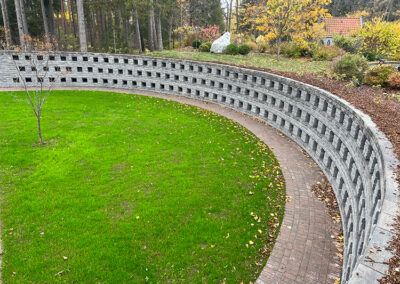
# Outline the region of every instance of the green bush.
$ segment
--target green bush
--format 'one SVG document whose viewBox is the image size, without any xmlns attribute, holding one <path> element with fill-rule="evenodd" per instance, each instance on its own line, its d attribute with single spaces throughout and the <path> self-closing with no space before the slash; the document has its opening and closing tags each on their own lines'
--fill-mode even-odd
<svg viewBox="0 0 400 284">
<path fill-rule="evenodd" d="M 338 47 L 350 53 L 356 53 L 360 46 L 360 40 L 359 38 L 342 35 L 335 35 L 333 39 L 333 41 L 337 47 Z"/>
<path fill-rule="evenodd" d="M 193 39 L 192 46 L 194 49 L 198 49 L 202 43 L 201 39 L 195 39 L 194 41 Z"/>
<path fill-rule="evenodd" d="M 204 42 L 206 43 L 202 43 L 199 48 L 199 51 L 202 52 L 210 52 L 210 51 L 212 44 L 211 42 Z"/>
<path fill-rule="evenodd" d="M 375 61 L 379 60 L 380 56 L 376 52 L 372 51 L 367 50 L 369 51 L 363 51 L 363 56 L 369 61 Z"/>
<path fill-rule="evenodd" d="M 290 43 L 286 43 L 282 44 L 281 49 L 284 56 L 290 58 L 311 57 L 313 56 L 314 51 L 317 47 L 317 43 L 305 42 L 298 43 L 294 42 L 288 42 Z"/>
<path fill-rule="evenodd" d="M 359 55 L 347 54 L 341 57 L 338 61 L 334 63 L 333 68 L 333 72 L 340 77 L 346 80 L 357 79 L 358 83 L 361 84 L 363 80 L 364 73 L 369 69 L 369 65 L 365 58 Z"/>
<path fill-rule="evenodd" d="M 376 86 L 388 86 L 389 84 L 389 76 L 392 74 L 396 73 L 397 71 L 395 67 L 390 65 L 378 65 L 380 66 L 376 66 L 368 71 L 365 76 L 365 83 L 369 85 Z"/>
<path fill-rule="evenodd" d="M 317 61 L 331 61 L 335 58 L 343 54 L 344 52 L 343 50 L 336 46 L 321 46 L 317 48 L 316 48 L 313 54 L 313 59 Z"/>
<path fill-rule="evenodd" d="M 299 46 L 292 42 L 288 43 L 282 44 L 281 49 L 284 56 L 290 58 L 299 58 L 302 56 L 301 53 L 301 49 Z"/>
<path fill-rule="evenodd" d="M 225 53 L 231 55 L 237 55 L 239 53 L 239 49 L 237 45 L 234 43 L 229 44 L 226 48 L 226 49 Z"/>
<path fill-rule="evenodd" d="M 247 55 L 249 52 L 250 54 L 251 48 L 250 46 L 246 44 L 243 44 L 239 46 L 238 49 L 239 54 L 243 55 Z"/>
</svg>

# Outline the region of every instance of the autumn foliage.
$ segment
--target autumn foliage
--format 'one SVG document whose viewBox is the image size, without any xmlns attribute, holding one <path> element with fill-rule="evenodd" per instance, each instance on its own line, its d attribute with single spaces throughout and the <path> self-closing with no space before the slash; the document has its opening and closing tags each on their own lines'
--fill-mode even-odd
<svg viewBox="0 0 400 284">
<path fill-rule="evenodd" d="M 211 27 L 204 28 L 200 30 L 200 38 L 201 38 L 206 42 L 212 42 L 215 40 L 220 37 L 219 27 L 217 26 L 209 26 Z"/>
<path fill-rule="evenodd" d="M 304 40 L 315 39 L 322 35 L 324 24 L 319 22 L 319 19 L 330 16 L 325 6 L 330 4 L 332 0 L 260 0 L 255 4 L 246 6 L 243 24 L 250 25 L 254 28 L 263 33 L 266 40 L 276 42 L 278 49 L 278 59 L 280 54 L 281 43 L 284 38 L 291 38 L 299 41 Z"/>
<path fill-rule="evenodd" d="M 376 54 L 380 54 L 388 56 L 395 56 L 400 54 L 400 21 L 394 22 L 386 22 L 379 19 L 374 19 L 373 21 L 367 22 L 364 26 L 360 31 L 359 34 L 362 39 L 362 50 L 365 52 L 372 52 Z"/>
</svg>

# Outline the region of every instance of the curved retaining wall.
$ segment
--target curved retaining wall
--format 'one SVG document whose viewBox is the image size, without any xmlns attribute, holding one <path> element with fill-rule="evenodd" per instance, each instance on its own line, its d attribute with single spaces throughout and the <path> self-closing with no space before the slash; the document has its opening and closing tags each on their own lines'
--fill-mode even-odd
<svg viewBox="0 0 400 284">
<path fill-rule="evenodd" d="M 302 147 L 318 164 L 333 186 L 341 212 L 345 246 L 344 251 L 342 281 L 358 283 L 379 279 L 388 267 L 383 263 L 392 256 L 385 248 L 392 237 L 389 224 L 397 212 L 397 185 L 394 178 L 394 172 L 397 162 L 393 157 L 390 143 L 369 118 L 345 101 L 321 89 L 296 81 L 264 72 L 211 63 L 162 58 L 122 55 L 67 53 L 53 55 L 49 63 L 49 74 L 44 84 L 54 81 L 55 86 L 64 87 L 72 86 L 121 88 L 132 89 L 179 95 L 223 105 L 264 121 L 281 131 Z M 2 52 L 0 56 L 0 87 L 21 87 L 22 83 L 16 70 L 16 65 L 20 70 L 21 75 L 28 84 L 33 86 L 37 84 L 35 77 L 30 65 L 30 58 L 37 58 L 36 54 Z"/>
</svg>

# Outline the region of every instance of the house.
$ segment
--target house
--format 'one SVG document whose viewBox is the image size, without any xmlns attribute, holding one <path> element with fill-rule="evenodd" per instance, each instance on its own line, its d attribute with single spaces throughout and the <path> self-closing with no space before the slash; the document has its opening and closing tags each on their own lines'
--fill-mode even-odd
<svg viewBox="0 0 400 284">
<path fill-rule="evenodd" d="M 358 18 L 336 17 L 330 18 L 324 18 L 325 25 L 324 30 L 325 28 L 325 36 L 323 39 L 324 44 L 328 46 L 334 45 L 333 41 L 333 37 L 338 34 L 342 35 L 351 36 L 352 32 L 356 31 L 363 26 L 363 17 Z"/>
</svg>

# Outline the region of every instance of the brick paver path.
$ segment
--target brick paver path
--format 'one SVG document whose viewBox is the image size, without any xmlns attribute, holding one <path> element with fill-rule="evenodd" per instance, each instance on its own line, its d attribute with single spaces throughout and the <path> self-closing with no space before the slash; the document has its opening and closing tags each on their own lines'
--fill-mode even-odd
<svg viewBox="0 0 400 284">
<path fill-rule="evenodd" d="M 286 203 L 283 223 L 275 245 L 266 265 L 255 284 L 292 283 L 333 283 L 340 275 L 341 270 L 336 253 L 338 252 L 331 237 L 331 233 L 338 230 L 338 224 L 334 225 L 323 203 L 316 198 L 311 191 L 311 187 L 317 182 L 322 180 L 322 175 L 317 165 L 303 152 L 299 146 L 270 126 L 234 111 L 214 104 L 190 99 L 183 97 L 135 91 L 98 88 L 88 88 L 88 90 L 96 90 L 112 92 L 114 91 L 158 97 L 200 107 L 215 112 L 241 124 L 253 133 L 270 147 L 279 161 L 286 183 L 286 191 L 291 200 Z M 86 89 L 81 87 L 76 89 Z"/>
</svg>

